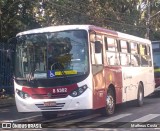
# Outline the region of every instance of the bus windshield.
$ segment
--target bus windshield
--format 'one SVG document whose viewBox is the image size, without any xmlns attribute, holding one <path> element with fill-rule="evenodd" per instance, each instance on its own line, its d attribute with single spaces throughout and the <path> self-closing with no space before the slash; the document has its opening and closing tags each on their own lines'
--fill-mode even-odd
<svg viewBox="0 0 160 131">
<path fill-rule="evenodd" d="M 154 66 L 156 67 L 160 67 L 160 52 L 153 52 L 153 56 Z"/>
<path fill-rule="evenodd" d="M 22 78 L 26 79 L 30 77 L 38 79 L 39 78 L 53 78 L 67 76 L 72 76 L 86 74 L 88 71 L 88 47 L 87 32 L 84 30 L 69 30 L 65 31 L 49 33 L 28 34 L 19 36 L 18 35 L 16 49 L 15 70 L 15 77 L 18 78 Z"/>
</svg>

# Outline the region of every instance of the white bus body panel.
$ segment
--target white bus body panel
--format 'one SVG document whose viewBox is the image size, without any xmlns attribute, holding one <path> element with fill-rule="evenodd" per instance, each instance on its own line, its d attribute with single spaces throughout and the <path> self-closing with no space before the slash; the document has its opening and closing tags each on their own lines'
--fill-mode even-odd
<svg viewBox="0 0 160 131">
<path fill-rule="evenodd" d="M 153 71 L 154 73 L 153 67 L 122 67 L 122 74 L 123 86 L 123 90 L 122 101 L 124 102 L 137 99 L 138 87 L 139 83 L 141 82 L 143 84 L 144 90 L 144 97 L 147 96 L 153 92 L 154 92 L 155 86 L 154 80 L 154 76 Z"/>
</svg>

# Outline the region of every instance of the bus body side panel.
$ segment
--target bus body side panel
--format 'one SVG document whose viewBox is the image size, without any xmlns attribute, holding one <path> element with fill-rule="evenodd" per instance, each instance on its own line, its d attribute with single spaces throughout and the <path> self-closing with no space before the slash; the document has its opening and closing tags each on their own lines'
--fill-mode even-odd
<svg viewBox="0 0 160 131">
<path fill-rule="evenodd" d="M 154 80 L 153 71 L 152 67 L 134 67 L 130 66 L 132 67 L 122 67 L 123 81 L 123 102 L 129 101 L 137 99 L 138 87 L 140 82 L 141 82 L 144 88 L 144 96 L 146 96 L 150 94 L 154 91 Z"/>
<path fill-rule="evenodd" d="M 138 85 L 141 80 L 141 78 L 143 78 L 141 74 L 140 67 L 124 67 L 126 66 L 122 67 L 122 73 L 123 89 L 123 102 L 124 102 L 136 99 L 137 97 L 137 95 Z"/>
<path fill-rule="evenodd" d="M 116 104 L 122 103 L 122 71 L 121 67 L 117 66 L 106 66 L 105 68 L 105 72 L 106 88 L 107 88 L 111 85 L 113 85 L 115 89 L 116 100 Z"/>
<path fill-rule="evenodd" d="M 97 109 L 103 107 L 104 107 L 106 102 L 105 101 L 106 91 L 105 84 L 104 73 L 102 69 L 101 71 L 93 75 L 93 109 Z"/>
<path fill-rule="evenodd" d="M 104 67 L 103 71 L 98 72 L 98 73 L 93 76 L 93 91 L 94 89 L 93 96 L 93 109 L 97 109 L 103 107 L 107 106 L 106 105 L 107 90 L 110 85 L 113 85 L 115 87 L 116 103 L 116 104 L 121 103 L 122 103 L 122 77 L 121 68 L 119 67 L 111 67 L 105 66 L 107 67 Z"/>
<path fill-rule="evenodd" d="M 155 82 L 155 87 L 156 89 L 154 90 L 160 90 L 160 68 L 155 66 L 154 68 L 154 72 Z M 156 64 L 155 63 L 155 65 L 156 65 Z"/>
<path fill-rule="evenodd" d="M 146 78 L 146 83 L 144 83 L 144 88 L 145 88 L 144 92 L 144 96 L 148 96 L 149 94 L 153 93 L 155 89 L 155 85 L 154 72 L 154 68 L 152 67 L 142 67 L 143 72 L 145 72 L 145 73 L 142 78 L 145 76 Z M 146 73 L 146 77 L 145 75 Z M 143 69 L 144 68 L 146 69 Z"/>
</svg>

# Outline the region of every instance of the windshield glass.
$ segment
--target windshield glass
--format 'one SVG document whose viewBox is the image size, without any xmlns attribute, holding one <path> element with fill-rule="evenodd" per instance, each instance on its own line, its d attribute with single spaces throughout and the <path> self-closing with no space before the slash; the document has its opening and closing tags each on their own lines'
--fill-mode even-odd
<svg viewBox="0 0 160 131">
<path fill-rule="evenodd" d="M 16 47 L 15 76 L 19 78 L 26 78 L 30 77 L 35 78 L 50 78 L 54 77 L 71 76 L 85 74 L 88 72 L 88 57 L 87 32 L 83 30 L 68 30 L 70 31 L 57 32 L 49 33 L 33 34 L 23 35 L 18 37 L 18 41 Z"/>
<path fill-rule="evenodd" d="M 160 52 L 153 52 L 153 56 L 154 66 L 156 67 L 160 67 Z"/>
</svg>

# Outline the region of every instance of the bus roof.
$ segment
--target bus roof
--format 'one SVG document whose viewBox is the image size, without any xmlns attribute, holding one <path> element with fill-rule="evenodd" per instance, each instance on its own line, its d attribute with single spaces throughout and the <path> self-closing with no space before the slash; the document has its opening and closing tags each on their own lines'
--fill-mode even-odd
<svg viewBox="0 0 160 131">
<path fill-rule="evenodd" d="M 50 32 L 63 31 L 68 30 L 81 29 L 88 30 L 90 25 L 61 25 L 59 26 L 54 26 L 39 28 L 30 30 L 18 33 L 17 36 L 21 35 L 30 34 L 41 33 Z"/>
<path fill-rule="evenodd" d="M 151 44 L 151 41 L 150 40 L 139 37 L 127 34 L 119 32 L 118 33 L 118 37 L 124 39 L 125 39 L 139 43 L 138 42 L 144 43 Z"/>
<path fill-rule="evenodd" d="M 49 32 L 63 31 L 68 30 L 82 29 L 87 30 L 93 30 L 108 34 L 112 36 L 114 36 L 118 38 L 126 39 L 131 41 L 135 41 L 143 43 L 151 43 L 151 41 L 147 39 L 142 38 L 135 36 L 119 32 L 112 30 L 107 29 L 100 27 L 92 25 L 61 25 L 59 26 L 54 26 L 39 28 L 26 31 L 18 33 L 17 36 L 21 35 L 30 34 L 42 33 Z"/>
</svg>

